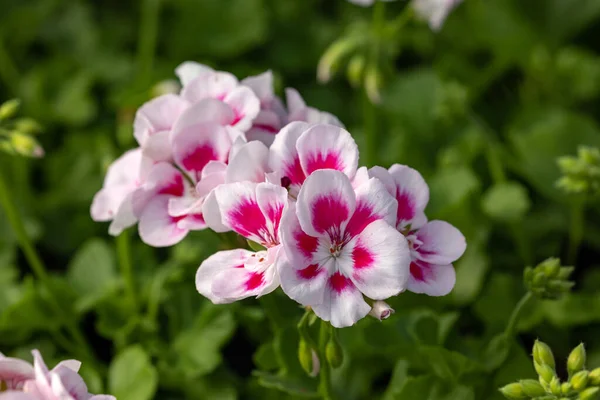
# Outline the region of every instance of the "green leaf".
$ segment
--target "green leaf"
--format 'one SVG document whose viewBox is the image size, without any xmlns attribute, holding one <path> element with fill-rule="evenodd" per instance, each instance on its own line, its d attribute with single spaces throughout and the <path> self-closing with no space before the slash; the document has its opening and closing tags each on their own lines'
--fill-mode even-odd
<svg viewBox="0 0 600 400">
<path fill-rule="evenodd" d="M 502 182 L 494 185 L 484 193 L 482 200 L 482 208 L 484 212 L 492 218 L 499 221 L 512 222 L 519 220 L 527 213 L 531 206 L 531 202 L 526 188 L 518 182 Z"/>
<path fill-rule="evenodd" d="M 316 384 L 306 384 L 306 382 L 295 379 L 291 377 L 258 371 L 254 371 L 253 373 L 258 379 L 260 384 L 265 387 L 279 390 L 289 394 L 305 397 L 313 397 L 311 398 L 319 397 L 319 393 L 316 390 Z"/>
<path fill-rule="evenodd" d="M 440 347 L 424 346 L 420 350 L 433 374 L 444 380 L 451 381 L 456 381 L 463 375 L 475 371 L 480 368 L 479 364 L 460 353 Z"/>
<path fill-rule="evenodd" d="M 392 400 L 396 398 L 402 390 L 406 384 L 407 379 L 409 379 L 408 375 L 409 363 L 404 360 L 399 360 L 394 367 L 390 381 L 383 397 L 383 400 Z"/>
<path fill-rule="evenodd" d="M 64 121 L 73 125 L 82 125 L 94 118 L 97 112 L 97 105 L 91 95 L 91 91 L 93 80 L 89 74 L 81 73 L 68 79 L 64 84 L 56 99 L 54 106 L 55 114 Z"/>
<path fill-rule="evenodd" d="M 118 277 L 114 252 L 112 248 L 104 241 L 100 239 L 93 238 L 83 244 L 69 264 L 67 270 L 67 277 L 70 284 L 80 297 L 77 302 L 76 309 L 80 312 L 84 312 L 90 309 L 102 298 L 110 293 L 118 285 Z"/>
<path fill-rule="evenodd" d="M 178 334 L 173 343 L 172 349 L 179 365 L 187 378 L 193 378 L 207 374 L 215 370 L 222 363 L 221 347 L 227 342 L 234 332 L 236 325 L 232 312 L 221 307 L 215 306 L 206 302 L 205 305 L 201 311 L 197 316 L 192 326 Z"/>
<path fill-rule="evenodd" d="M 141 346 L 137 345 L 133 345 L 116 356 L 111 363 L 108 374 L 109 392 L 116 397 L 121 399 L 136 400 L 149 400 L 153 398 L 157 389 L 158 381 L 158 374 L 149 357 Z"/>
<path fill-rule="evenodd" d="M 485 245 L 488 237 L 488 230 L 480 230 L 476 238 L 472 240 L 468 240 L 468 245 L 465 254 L 454 264 L 456 271 L 456 284 L 449 296 L 453 303 L 460 306 L 472 303 L 477 297 L 481 291 L 485 279 L 490 268 L 490 262 Z"/>
<path fill-rule="evenodd" d="M 427 209 L 429 215 L 438 216 L 462 205 L 470 195 L 480 189 L 480 183 L 479 179 L 469 167 L 456 167 L 454 168 L 446 168 L 439 170 L 429 181 L 431 199 Z"/>
</svg>

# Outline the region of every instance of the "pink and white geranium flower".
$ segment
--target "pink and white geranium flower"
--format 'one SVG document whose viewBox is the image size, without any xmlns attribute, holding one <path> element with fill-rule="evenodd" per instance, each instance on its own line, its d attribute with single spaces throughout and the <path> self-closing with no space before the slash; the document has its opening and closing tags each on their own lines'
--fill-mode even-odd
<svg viewBox="0 0 600 400">
<path fill-rule="evenodd" d="M 304 122 L 292 122 L 284 127 L 276 137 L 270 149 L 269 167 L 280 178 L 282 185 L 288 188 L 292 197 L 296 197 L 302 185 L 308 176 L 318 169 L 334 169 L 342 172 L 352 179 L 356 173 L 358 162 L 358 147 L 349 132 L 342 128 L 334 125 L 322 124 L 315 125 Z"/>
<path fill-rule="evenodd" d="M 307 178 L 299 192 L 297 202 L 282 220 L 282 233 L 286 259 L 278 265 L 282 288 L 286 294 L 303 305 L 312 307 L 317 316 L 331 323 L 335 327 L 344 327 L 352 325 L 370 312 L 371 308 L 364 299 L 363 295 L 376 300 L 384 300 L 405 290 L 409 273 L 410 255 L 406 239 L 393 227 L 397 203 L 378 179 L 371 179 L 354 190 L 348 176 L 337 170 L 317 170 Z"/>
<path fill-rule="evenodd" d="M 387 170 L 381 167 L 375 167 L 369 170 L 369 175 L 378 179 L 384 184 L 390 194 L 397 199 L 397 207 L 395 223 L 396 228 L 405 235 L 409 243 L 411 256 L 410 271 L 410 277 L 408 283 L 408 290 L 417 293 L 424 293 L 431 296 L 442 296 L 448 294 L 453 288 L 457 277 L 452 263 L 462 256 L 466 248 L 466 240 L 459 230 L 447 222 L 436 220 L 428 222 L 424 212 L 426 206 L 429 200 L 429 188 L 419 172 L 407 166 L 396 164 Z"/>
<path fill-rule="evenodd" d="M 230 229 L 244 237 L 263 246 L 266 250 L 256 252 L 240 249 L 218 252 L 205 260 L 200 266 L 196 275 L 196 289 L 215 304 L 231 302 L 252 296 L 260 296 L 270 293 L 280 285 L 276 267 L 280 259 L 280 224 L 282 216 L 288 205 L 287 191 L 282 187 L 267 183 L 238 182 L 219 186 L 215 190 L 215 196 L 221 213 L 222 223 Z"/>
<path fill-rule="evenodd" d="M 46 365 L 39 351 L 33 350 L 34 366 L 22 360 L 6 358 L 0 358 L 0 379 L 7 381 L 9 391 L 0 395 L 0 399 L 5 400 L 116 400 L 115 396 L 103 395 L 93 395 L 88 392 L 85 382 L 78 373 L 81 363 L 75 360 L 66 360 L 59 363 L 50 371 Z M 7 380 L 7 370 L 12 378 Z"/>
<path fill-rule="evenodd" d="M 439 31 L 441 28 L 445 20 L 450 13 L 462 0 L 412 0 L 412 6 L 418 16 L 428 22 L 430 27 L 433 31 Z"/>
</svg>

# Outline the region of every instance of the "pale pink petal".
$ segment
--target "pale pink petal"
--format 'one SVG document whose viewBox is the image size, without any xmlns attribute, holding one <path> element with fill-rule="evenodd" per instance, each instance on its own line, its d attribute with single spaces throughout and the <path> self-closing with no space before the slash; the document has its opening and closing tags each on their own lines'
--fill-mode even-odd
<svg viewBox="0 0 600 400">
<path fill-rule="evenodd" d="M 178 226 L 178 222 L 185 217 L 173 217 L 168 214 L 168 203 L 171 196 L 167 195 L 157 195 L 146 206 L 141 214 L 138 226 L 140 237 L 144 243 L 154 247 L 164 247 L 174 245 L 183 239 L 188 233 L 188 229 L 182 229 Z"/>
<path fill-rule="evenodd" d="M 459 230 L 450 224 L 444 221 L 435 220 L 428 223 L 418 230 L 416 234 L 417 240 L 423 243 L 419 246 L 415 246 L 416 254 L 419 259 L 428 263 L 435 264 L 449 264 L 460 258 L 466 249 L 466 240 Z"/>
<path fill-rule="evenodd" d="M 139 108 L 136 114 L 134 122 L 134 135 L 138 143 L 143 146 L 149 137 L 160 131 L 169 131 L 173 126 L 175 122 L 183 112 L 190 104 L 175 94 L 167 94 L 155 98 L 146 103 Z"/>
<path fill-rule="evenodd" d="M 196 196 L 192 195 L 185 195 L 180 197 L 176 197 L 172 196 L 169 200 L 168 205 L 168 214 L 173 217 L 180 217 L 188 215 L 188 214 L 197 213 L 201 214 L 202 208 L 202 199 Z"/>
<path fill-rule="evenodd" d="M 136 224 L 138 220 L 138 218 L 134 212 L 133 205 L 133 196 L 135 192 L 132 192 L 125 198 L 118 209 L 116 214 L 113 219 L 109 227 L 109 234 L 113 236 L 117 236 L 121 234 L 124 230 Z"/>
<path fill-rule="evenodd" d="M 142 147 L 143 155 L 147 157 L 156 162 L 166 161 L 167 162 L 171 160 L 172 156 L 170 141 L 171 131 L 167 130 L 168 131 L 160 131 L 148 137 Z"/>
<path fill-rule="evenodd" d="M 161 195 L 184 196 L 186 189 L 185 179 L 179 170 L 169 163 L 158 163 L 153 165 L 146 178 L 146 180 L 142 186 L 134 191 L 131 196 L 131 205 L 134 215 L 139 217 L 148 203 L 157 195 Z"/>
<path fill-rule="evenodd" d="M 276 135 L 273 143 L 270 148 L 269 165 L 272 170 L 280 173 L 281 177 L 289 180 L 291 184 L 297 186 L 297 191 L 306 178 L 304 171 L 301 165 L 296 145 L 300 137 L 309 127 L 308 123 L 300 122 L 294 122 L 287 125 Z"/>
<path fill-rule="evenodd" d="M 356 208 L 345 230 L 346 234 L 352 237 L 359 234 L 368 225 L 374 221 L 379 220 L 383 220 L 389 225 L 394 226 L 396 219 L 397 202 L 388 192 L 383 183 L 375 178 L 371 178 L 366 182 L 355 189 L 356 197 Z"/>
<path fill-rule="evenodd" d="M 185 85 L 181 93 L 182 97 L 191 103 L 195 103 L 207 98 L 213 98 L 218 100 L 222 100 L 233 90 L 238 86 L 238 79 L 233 75 L 227 72 L 207 71 L 202 73 Z"/>
<path fill-rule="evenodd" d="M 390 173 L 396 185 L 395 196 L 398 202 L 397 223 L 397 228 L 402 229 L 406 228 L 416 216 L 423 212 L 429 200 L 429 188 L 419 172 L 405 165 L 395 164 L 389 170 Z"/>
<path fill-rule="evenodd" d="M 26 380 L 33 379 L 35 375 L 33 366 L 29 363 L 20 359 L 8 357 L 0 357 L 0 382 L 5 381 L 9 390 L 10 389 L 19 388 Z"/>
<path fill-rule="evenodd" d="M 274 243 L 275 239 L 272 232 L 269 232 L 266 219 L 258 204 L 256 193 L 257 185 L 259 184 L 248 182 L 237 182 L 221 185 L 216 188 L 215 192 L 223 224 L 229 227 L 239 234 L 262 245 Z"/>
<path fill-rule="evenodd" d="M 26 393 L 19 391 L 11 391 L 13 390 L 1 393 L 0 394 L 0 400 L 40 400 L 39 398 L 30 393 Z"/>
<path fill-rule="evenodd" d="M 354 189 L 358 188 L 358 187 L 367 182 L 370 178 L 367 168 L 363 166 L 363 167 L 358 168 L 354 177 L 352 180 L 352 185 Z"/>
<path fill-rule="evenodd" d="M 31 351 L 34 361 L 34 368 L 35 374 L 37 379 L 47 380 L 46 377 L 49 372 L 49 370 L 43 359 L 43 358 L 39 350 L 35 349 Z"/>
<path fill-rule="evenodd" d="M 330 257 L 329 246 L 325 244 L 317 237 L 311 236 L 304 232 L 297 217 L 296 207 L 295 203 L 290 202 L 287 209 L 283 214 L 280 226 L 280 232 L 286 256 L 291 266 L 296 269 L 302 269 L 311 264 L 317 264 L 324 259 Z"/>
<path fill-rule="evenodd" d="M 205 65 L 196 62 L 190 61 L 186 61 L 181 64 L 175 69 L 175 73 L 181 82 L 182 86 L 185 86 L 199 76 L 206 73 L 214 72 L 213 69 Z"/>
<path fill-rule="evenodd" d="M 115 397 L 111 395 L 90 395 L 89 399 L 87 400 L 117 400 L 116 397 Z"/>
<path fill-rule="evenodd" d="M 333 268 L 333 262 L 330 258 L 325 265 L 313 264 L 300 266 L 296 265 L 291 265 L 289 260 L 282 254 L 277 266 L 282 289 L 292 299 L 305 306 L 313 306 L 323 303 L 329 274 L 329 269 Z"/>
<path fill-rule="evenodd" d="M 356 203 L 355 193 L 348 177 L 338 170 L 318 170 L 308 177 L 300 190 L 296 207 L 298 218 L 304 232 L 309 235 L 317 237 L 326 234 L 332 236 L 344 231 L 345 227 L 355 211 Z"/>
<path fill-rule="evenodd" d="M 77 360 L 71 359 L 67 359 L 69 360 L 64 360 L 58 363 L 52 370 L 56 370 L 60 368 L 67 368 L 75 372 L 78 372 L 81 367 L 81 362 Z"/>
<path fill-rule="evenodd" d="M 335 328 L 341 328 L 350 326 L 366 316 L 370 312 L 371 308 L 365 301 L 361 293 L 348 277 L 339 272 L 335 272 L 328 279 L 324 297 L 322 303 L 313 306 L 314 313 L 325 321 L 330 321 Z"/>
<path fill-rule="evenodd" d="M 226 95 L 223 101 L 233 109 L 235 116 L 234 120 L 229 124 L 243 131 L 250 129 L 253 120 L 258 114 L 260 110 L 260 102 L 258 98 L 251 89 L 245 86 L 239 86 Z"/>
<path fill-rule="evenodd" d="M 394 179 L 388 170 L 380 166 L 374 166 L 368 170 L 368 177 L 375 178 L 381 181 L 390 194 L 395 197 L 396 195 L 396 183 Z"/>
<path fill-rule="evenodd" d="M 287 109 L 290 114 L 297 112 L 306 108 L 306 104 L 303 99 L 299 92 L 293 88 L 287 88 L 285 89 Z"/>
<path fill-rule="evenodd" d="M 342 256 L 338 258 L 338 264 L 340 269 L 356 286 L 360 291 L 370 298 L 378 300 L 383 300 L 396 295 L 405 290 L 409 274 L 409 267 L 411 259 L 407 241 L 404 236 L 393 227 L 382 220 L 377 220 L 368 225 L 359 235 L 354 238 L 344 247 Z"/>
<path fill-rule="evenodd" d="M 259 183 L 256 188 L 256 196 L 258 205 L 266 219 L 266 223 L 269 234 L 276 240 L 270 245 L 275 245 L 280 243 L 279 236 L 279 228 L 283 213 L 286 211 L 288 202 L 288 194 L 285 188 L 268 183 Z"/>
<path fill-rule="evenodd" d="M 282 127 L 282 121 L 278 114 L 270 110 L 261 110 L 257 116 L 253 121 L 251 129 L 246 134 L 249 141 L 256 140 L 260 141 L 269 147 L 273 142 L 276 135 Z"/>
<path fill-rule="evenodd" d="M 212 291 L 214 295 L 222 299 L 226 302 L 231 302 L 254 296 L 259 296 L 271 291 L 277 287 L 278 279 L 275 268 L 271 267 L 263 271 L 250 271 L 244 268 L 237 268 L 224 272 L 218 274 L 215 278 L 212 285 Z"/>
<path fill-rule="evenodd" d="M 207 163 L 207 164 L 204 168 L 201 175 L 201 179 L 203 179 L 210 175 L 217 174 L 222 175 L 224 176 L 227 166 L 227 164 L 223 162 L 219 161 L 214 161 L 214 160 Z"/>
<path fill-rule="evenodd" d="M 450 264 L 446 265 L 429 264 L 419 260 L 413 260 L 410 266 L 410 274 L 407 289 L 414 293 L 423 293 L 432 296 L 444 296 L 451 292 L 456 282 L 456 275 L 454 267 Z"/>
<path fill-rule="evenodd" d="M 307 107 L 301 110 L 288 114 L 288 122 L 297 121 L 303 121 L 312 124 L 327 124 L 336 126 L 340 127 L 344 127 L 343 123 L 334 115 L 330 113 L 322 111 L 312 107 Z"/>
<path fill-rule="evenodd" d="M 319 169 L 332 169 L 344 172 L 348 177 L 352 179 L 356 173 L 358 162 L 358 148 L 355 141 L 347 131 L 342 128 L 331 125 L 322 124 L 312 126 L 298 139 L 297 144 L 298 153 L 303 170 L 307 176 Z"/>
<path fill-rule="evenodd" d="M 274 96 L 273 81 L 273 76 L 272 71 L 268 70 L 258 75 L 248 77 L 242 80 L 241 84 L 250 88 L 260 100 L 262 105 L 263 102 L 270 102 Z"/>
<path fill-rule="evenodd" d="M 235 182 L 247 181 L 256 182 L 265 182 L 265 173 L 269 172 L 268 164 L 269 154 L 269 150 L 262 142 L 255 141 L 244 144 L 229 161 L 226 171 L 226 182 L 230 183 Z"/>
<path fill-rule="evenodd" d="M 242 133 L 235 137 L 235 138 L 230 135 L 230 137 L 232 140 L 232 146 L 230 150 L 229 157 L 229 159 L 234 159 L 237 154 L 238 151 L 245 146 L 248 142 L 247 138 L 244 133 Z M 235 128 L 230 127 L 226 127 L 231 131 L 236 131 L 239 133 L 240 131 L 235 129 Z"/>
<path fill-rule="evenodd" d="M 213 173 L 206 176 L 197 184 L 195 189 L 198 197 L 202 199 L 204 198 L 212 191 L 221 184 L 225 183 L 225 172 L 219 173 Z"/>
<path fill-rule="evenodd" d="M 172 139 L 172 145 L 174 158 L 176 163 L 187 172 L 192 175 L 193 179 L 199 180 L 203 169 L 210 161 L 217 161 L 226 162 L 228 158 L 230 148 L 232 143 L 224 127 L 215 123 L 206 122 L 193 125 L 189 125 L 182 129 L 178 129 L 173 132 Z"/>
<path fill-rule="evenodd" d="M 198 292 L 216 304 L 221 304 L 228 301 L 215 295 L 212 290 L 212 285 L 215 277 L 221 273 L 228 273 L 233 270 L 239 268 L 243 268 L 245 263 L 254 253 L 250 251 L 242 249 L 234 249 L 236 250 L 220 251 L 212 255 L 202 262 L 197 271 L 195 280 L 196 284 L 196 288 Z"/>
<path fill-rule="evenodd" d="M 62 399 L 64 395 L 70 395 L 75 400 L 87 400 L 88 390 L 83 378 L 76 372 L 71 369 L 64 366 L 53 368 L 50 373 L 51 385 L 53 393 Z"/>
<path fill-rule="evenodd" d="M 180 131 L 187 127 L 196 125 L 198 124 L 210 122 L 225 126 L 231 124 L 235 117 L 234 111 L 230 106 L 219 100 L 211 98 L 207 98 L 195 103 L 186 109 L 174 124 L 172 130 L 175 131 Z"/>
<path fill-rule="evenodd" d="M 227 232 L 231 230 L 228 226 L 223 223 L 222 218 L 221 212 L 219 206 L 216 196 L 216 191 L 212 190 L 205 198 L 202 207 L 202 214 L 208 227 L 215 232 L 220 233 Z"/>
</svg>

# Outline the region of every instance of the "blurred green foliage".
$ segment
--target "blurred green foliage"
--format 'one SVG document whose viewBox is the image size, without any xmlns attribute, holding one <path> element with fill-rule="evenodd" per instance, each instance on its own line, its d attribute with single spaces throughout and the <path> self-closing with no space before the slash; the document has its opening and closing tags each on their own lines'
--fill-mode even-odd
<svg viewBox="0 0 600 400">
<path fill-rule="evenodd" d="M 22 113 L 42 124 L 45 134 L 37 136 L 47 155 L 39 161 L 0 155 L 0 170 L 8 181 L 26 226 L 52 275 L 51 283 L 64 314 L 83 328 L 97 360 L 84 360 L 82 372 L 92 392 L 109 391 L 122 400 L 177 399 L 295 398 L 316 395 L 317 381 L 305 374 L 297 358 L 299 307 L 280 293 L 227 306 L 214 306 L 195 292 L 193 280 L 197 265 L 220 246 L 216 236 L 208 232 L 195 233 L 173 249 L 151 249 L 129 235 L 134 271 L 135 299 L 127 297 L 114 239 L 106 235 L 107 225 L 92 222 L 88 212 L 92 197 L 101 186 L 107 164 L 134 144 L 131 125 L 135 109 L 150 97 L 155 83 L 173 77 L 173 68 L 186 59 L 199 61 L 242 77 L 272 68 L 279 87 L 296 86 L 310 105 L 335 113 L 354 135 L 361 148 L 365 145 L 365 121 L 374 119 L 378 138 L 376 150 L 378 164 L 404 163 L 420 170 L 431 186 L 430 219 L 447 219 L 465 234 L 469 247 L 457 266 L 457 286 L 451 295 L 440 299 L 407 293 L 390 300 L 397 313 L 383 323 L 370 318 L 338 333 L 345 354 L 342 366 L 333 372 L 334 393 L 344 399 L 501 400 L 497 387 L 535 375 L 527 354 L 536 336 L 544 339 L 563 360 L 581 340 L 589 346 L 588 365 L 600 366 L 600 268 L 600 208 L 595 197 L 583 199 L 561 191 L 554 183 L 562 176 L 556 159 L 576 154 L 578 146 L 600 147 L 599 105 L 600 85 L 600 3 L 596 0 L 467 0 L 452 13 L 441 33 L 433 34 L 425 24 L 409 23 L 389 44 L 397 56 L 382 85 L 382 104 L 372 110 L 342 77 L 324 86 L 316 83 L 316 67 L 321 54 L 351 23 L 371 21 L 371 11 L 340 0 L 152 0 L 91 2 L 82 0 L 0 0 L 0 99 L 21 98 Z M 79 355 L 72 346 L 54 340 L 63 333 L 59 318 L 47 307 L 47 292 L 33 278 L 4 214 L 0 212 L 0 349 L 7 354 L 26 357 L 32 347 L 40 348 L 48 361 Z M 555 301 L 535 300 L 528 304 L 516 329 L 519 334 L 515 341 L 500 336 L 525 289 L 522 270 L 551 256 L 567 257 L 576 267 L 574 292 Z M 407 2 L 395 2 L 386 7 L 387 19 L 398 15 Z"/>
</svg>

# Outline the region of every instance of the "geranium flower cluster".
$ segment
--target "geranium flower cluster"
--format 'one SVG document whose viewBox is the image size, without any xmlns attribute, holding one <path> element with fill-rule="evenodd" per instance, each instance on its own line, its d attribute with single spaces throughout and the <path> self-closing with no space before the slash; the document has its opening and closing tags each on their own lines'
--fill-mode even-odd
<svg viewBox="0 0 600 400">
<path fill-rule="evenodd" d="M 105 395 L 94 395 L 90 394 L 84 381 L 78 373 L 81 363 L 75 360 L 65 360 L 56 365 L 53 369 L 49 370 L 38 350 L 32 350 L 34 364 L 16 358 L 6 357 L 0 353 L 0 400 L 116 400 L 115 396 Z M 1 391 L 3 386 L 7 391 Z"/>
<path fill-rule="evenodd" d="M 109 231 L 116 235 L 125 227 L 138 222 L 141 239 L 152 246 L 167 246 L 177 243 L 191 230 L 209 228 L 217 232 L 233 231 L 262 248 L 259 252 L 241 248 L 218 252 L 201 263 L 196 276 L 197 291 L 215 303 L 228 303 L 248 297 L 266 295 L 280 286 L 288 296 L 305 306 L 310 306 L 318 316 L 336 327 L 350 326 L 371 312 L 383 318 L 394 312 L 380 302 L 407 290 L 437 296 L 447 294 L 455 284 L 455 273 L 452 264 L 466 249 L 465 239 L 457 229 L 443 221 L 427 221 L 424 211 L 429 199 L 428 187 L 418 171 L 402 165 L 394 165 L 390 169 L 358 167 L 359 152 L 355 141 L 334 116 L 307 107 L 296 91 L 288 91 L 287 111 L 274 95 L 269 73 L 238 82 L 232 75 L 185 62 L 177 71 L 183 86 L 180 94 L 159 97 L 140 107 L 135 122 L 135 135 L 141 147 L 127 153 L 111 166 L 102 189 L 93 201 L 92 214 L 96 220 L 113 220 Z"/>
</svg>

